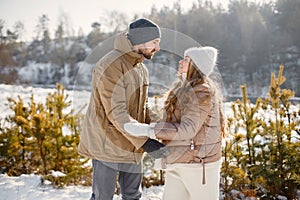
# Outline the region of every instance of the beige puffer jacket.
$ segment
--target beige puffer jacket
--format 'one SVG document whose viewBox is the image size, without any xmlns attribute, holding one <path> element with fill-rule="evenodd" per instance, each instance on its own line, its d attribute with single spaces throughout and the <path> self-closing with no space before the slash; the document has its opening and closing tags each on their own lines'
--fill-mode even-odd
<svg viewBox="0 0 300 200">
<path fill-rule="evenodd" d="M 147 105 L 148 93 L 148 72 L 146 68 L 142 63 L 145 58 L 141 55 L 131 51 L 132 47 L 124 32 L 115 38 L 114 49 L 99 60 L 93 70 L 92 83 L 92 88 L 90 101 L 83 124 L 80 141 L 78 148 L 79 154 L 86 156 L 93 159 L 110 162 L 137 163 L 141 161 L 143 151 L 142 146 L 148 138 L 146 137 L 135 137 L 126 133 L 124 129 L 124 123 L 136 121 L 143 123 L 150 123 L 150 119 Z"/>
<path fill-rule="evenodd" d="M 167 123 L 163 122 L 156 124 L 155 129 L 156 137 L 162 140 L 168 146 L 171 151 L 170 155 L 163 161 L 167 164 L 178 163 L 206 163 L 218 161 L 221 157 L 221 146 L 222 134 L 220 117 L 222 117 L 220 111 L 220 104 L 214 94 L 211 90 L 209 84 L 205 83 L 205 84 L 196 85 L 194 88 L 190 88 L 189 93 L 194 93 L 190 101 L 191 102 L 182 102 L 179 97 L 173 116 L 172 123 Z"/>
</svg>

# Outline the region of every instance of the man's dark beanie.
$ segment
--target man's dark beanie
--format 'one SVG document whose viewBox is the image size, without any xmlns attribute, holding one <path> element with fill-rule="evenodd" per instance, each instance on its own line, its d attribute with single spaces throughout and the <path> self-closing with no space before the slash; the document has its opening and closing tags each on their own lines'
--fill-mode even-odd
<svg viewBox="0 0 300 200">
<path fill-rule="evenodd" d="M 143 18 L 142 18 L 133 22 L 129 25 L 128 38 L 132 44 L 132 45 L 136 45 L 145 43 L 157 38 L 161 38 L 161 34 L 159 26 L 150 20 Z"/>
</svg>

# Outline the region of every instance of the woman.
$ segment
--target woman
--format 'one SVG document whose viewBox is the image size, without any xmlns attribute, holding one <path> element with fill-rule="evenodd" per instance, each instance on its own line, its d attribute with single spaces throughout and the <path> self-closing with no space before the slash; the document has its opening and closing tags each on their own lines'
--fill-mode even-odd
<svg viewBox="0 0 300 200">
<path fill-rule="evenodd" d="M 222 111 L 220 90 L 209 77 L 216 63 L 217 57 L 217 50 L 212 47 L 200 47 L 187 49 L 184 54 L 184 59 L 179 62 L 180 66 L 178 73 L 178 81 L 175 82 L 173 88 L 168 92 L 164 107 L 165 112 L 163 121 L 156 124 L 147 125 L 141 124 L 125 124 L 125 130 L 132 134 L 143 136 L 150 136 L 154 134 L 157 139 L 161 140 L 168 146 L 170 153 L 166 158 L 162 160 L 162 164 L 166 169 L 166 179 L 163 200 L 197 200 L 201 199 L 208 200 L 219 199 L 219 186 L 221 159 L 221 143 L 225 128 L 225 122 Z"/>
</svg>

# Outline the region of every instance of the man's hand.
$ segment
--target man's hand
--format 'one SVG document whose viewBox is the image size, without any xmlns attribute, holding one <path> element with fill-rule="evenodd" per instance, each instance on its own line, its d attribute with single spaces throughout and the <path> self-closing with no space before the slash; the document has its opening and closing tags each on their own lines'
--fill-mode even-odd
<svg viewBox="0 0 300 200">
<path fill-rule="evenodd" d="M 144 145 L 142 147 L 144 150 L 146 152 L 152 157 L 156 159 L 161 158 L 165 158 L 168 154 L 169 156 L 170 151 L 169 150 L 165 145 L 154 139 L 148 139 Z"/>
</svg>

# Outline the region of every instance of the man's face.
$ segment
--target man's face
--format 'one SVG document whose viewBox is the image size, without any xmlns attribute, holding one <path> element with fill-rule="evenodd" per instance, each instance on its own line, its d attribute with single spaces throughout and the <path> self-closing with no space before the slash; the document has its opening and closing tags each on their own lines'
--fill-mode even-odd
<svg viewBox="0 0 300 200">
<path fill-rule="evenodd" d="M 148 59 L 152 59 L 153 55 L 154 57 L 155 52 L 159 51 L 160 49 L 159 45 L 160 41 L 160 39 L 158 38 L 153 40 L 152 40 L 146 43 L 138 45 L 137 46 L 138 53 L 143 54 L 144 57 Z"/>
</svg>

